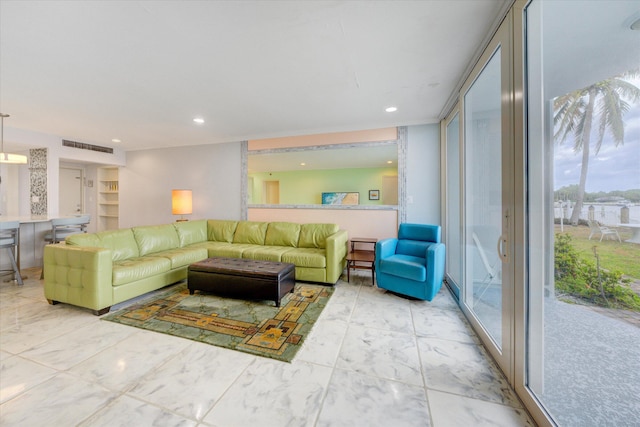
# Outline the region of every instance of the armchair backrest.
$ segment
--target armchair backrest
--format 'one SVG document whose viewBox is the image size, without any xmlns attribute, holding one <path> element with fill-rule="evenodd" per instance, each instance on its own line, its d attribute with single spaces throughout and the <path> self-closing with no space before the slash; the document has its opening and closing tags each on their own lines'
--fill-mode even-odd
<svg viewBox="0 0 640 427">
<path fill-rule="evenodd" d="M 441 242 L 441 227 L 438 225 L 416 224 L 404 223 L 400 225 L 398 233 L 398 243 L 396 249 L 397 254 L 414 256 L 424 258 L 426 255 L 426 249 L 433 244 Z"/>
</svg>

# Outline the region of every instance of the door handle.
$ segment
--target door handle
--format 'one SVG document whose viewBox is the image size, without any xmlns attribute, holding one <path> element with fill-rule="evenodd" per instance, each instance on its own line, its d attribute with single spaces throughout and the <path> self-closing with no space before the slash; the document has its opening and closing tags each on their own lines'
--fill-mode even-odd
<svg viewBox="0 0 640 427">
<path fill-rule="evenodd" d="M 508 242 L 506 235 L 502 234 L 504 235 L 500 235 L 497 244 L 497 251 L 499 255 L 499 256 L 503 263 L 509 263 Z"/>
<path fill-rule="evenodd" d="M 508 240 L 508 234 L 504 233 L 499 236 L 497 247 L 497 251 L 499 256 L 503 263 L 509 263 Z M 510 213 L 508 208 L 503 212 L 504 220 L 503 230 L 509 230 Z"/>
</svg>

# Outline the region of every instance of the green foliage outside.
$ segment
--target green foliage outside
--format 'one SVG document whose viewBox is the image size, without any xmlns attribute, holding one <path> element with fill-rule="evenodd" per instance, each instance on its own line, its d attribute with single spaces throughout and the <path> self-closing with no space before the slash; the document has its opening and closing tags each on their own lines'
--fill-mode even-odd
<svg viewBox="0 0 640 427">
<path fill-rule="evenodd" d="M 557 234 L 554 248 L 555 260 L 554 272 L 556 293 L 560 296 L 565 295 L 584 300 L 603 307 L 640 311 L 640 297 L 632 291 L 628 285 L 629 280 L 623 278 L 623 273 L 615 270 L 611 271 L 597 265 L 597 249 L 594 249 L 594 262 L 582 258 L 574 246 L 570 234 Z"/>
</svg>

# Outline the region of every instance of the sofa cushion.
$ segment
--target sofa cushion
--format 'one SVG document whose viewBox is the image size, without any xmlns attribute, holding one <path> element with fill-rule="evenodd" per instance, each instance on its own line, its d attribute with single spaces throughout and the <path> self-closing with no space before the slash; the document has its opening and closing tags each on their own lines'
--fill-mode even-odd
<svg viewBox="0 0 640 427">
<path fill-rule="evenodd" d="M 281 262 L 292 263 L 299 267 L 326 268 L 326 261 L 325 252 L 323 249 L 300 248 L 283 253 Z"/>
<path fill-rule="evenodd" d="M 140 256 L 144 256 L 150 254 L 179 247 L 179 240 L 177 232 L 171 223 L 166 225 L 134 227 L 132 230 L 139 249 Z"/>
<path fill-rule="evenodd" d="M 267 261 L 280 262 L 284 253 L 294 250 L 295 249 L 289 246 L 267 246 L 255 245 L 251 247 L 244 250 L 242 254 L 242 258 L 246 258 L 250 259 Z"/>
<path fill-rule="evenodd" d="M 207 240 L 211 241 L 220 242 L 225 242 L 229 243 L 233 242 L 234 234 L 236 230 L 238 223 L 237 221 L 225 220 L 207 220 Z"/>
<path fill-rule="evenodd" d="M 66 237 L 66 244 L 75 246 L 96 247 L 111 249 L 113 261 L 118 261 L 139 256 L 138 246 L 131 229 L 122 229 L 118 230 L 105 231 L 93 234 L 77 234 Z"/>
<path fill-rule="evenodd" d="M 203 242 L 207 240 L 207 224 L 206 220 L 197 220 L 195 221 L 185 221 L 177 222 L 173 224 L 177 232 L 181 248 L 192 244 Z"/>
<path fill-rule="evenodd" d="M 336 224 L 302 224 L 301 227 L 298 247 L 303 248 L 325 248 L 326 244 L 325 242 L 327 237 L 339 231 L 339 226 Z"/>
<path fill-rule="evenodd" d="M 67 245 L 79 246 L 88 247 L 101 247 L 99 238 L 96 234 L 90 233 L 92 234 L 82 233 L 78 233 L 66 237 L 65 241 Z"/>
<path fill-rule="evenodd" d="M 159 252 L 149 255 L 153 257 L 163 257 L 169 259 L 171 263 L 171 269 L 187 266 L 190 264 L 200 261 L 208 257 L 208 251 L 204 248 L 197 248 L 181 248 Z"/>
<path fill-rule="evenodd" d="M 264 245 L 273 246 L 282 246 L 297 247 L 300 233 L 300 224 L 284 222 L 272 222 L 268 224 Z"/>
<path fill-rule="evenodd" d="M 267 222 L 243 221 L 239 222 L 234 235 L 233 243 L 240 243 L 264 245 L 266 232 L 268 224 Z"/>
<path fill-rule="evenodd" d="M 171 263 L 168 258 L 160 257 L 154 257 L 150 256 L 146 257 L 131 258 L 113 263 L 113 270 L 112 275 L 113 281 L 112 286 L 117 286 L 122 285 L 147 278 L 151 276 L 169 271 L 171 268 Z"/>
<path fill-rule="evenodd" d="M 230 258 L 242 258 L 242 253 L 247 250 L 255 246 L 247 243 L 222 243 L 217 245 L 209 246 L 207 248 L 210 257 L 218 256 Z"/>
<path fill-rule="evenodd" d="M 100 240 L 100 247 L 107 248 L 112 250 L 112 261 L 118 261 L 130 258 L 134 258 L 139 256 L 139 250 L 132 231 L 131 229 L 120 229 L 122 230 L 105 231 L 96 233 Z"/>
</svg>

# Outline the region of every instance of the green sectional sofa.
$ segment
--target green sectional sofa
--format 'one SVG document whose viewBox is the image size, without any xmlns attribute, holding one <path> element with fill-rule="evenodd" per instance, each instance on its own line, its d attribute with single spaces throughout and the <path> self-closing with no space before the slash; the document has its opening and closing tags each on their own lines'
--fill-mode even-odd
<svg viewBox="0 0 640 427">
<path fill-rule="evenodd" d="M 335 284 L 343 272 L 347 250 L 347 232 L 334 224 L 311 224 L 218 220 L 197 220 L 154 226 L 143 226 L 91 234 L 78 234 L 67 237 L 64 243 L 44 246 L 44 293 L 50 304 L 61 302 L 92 309 L 97 316 L 108 312 L 112 305 L 186 279 L 188 265 L 209 257 L 232 257 L 294 263 L 296 273 L 296 280 Z"/>
</svg>

